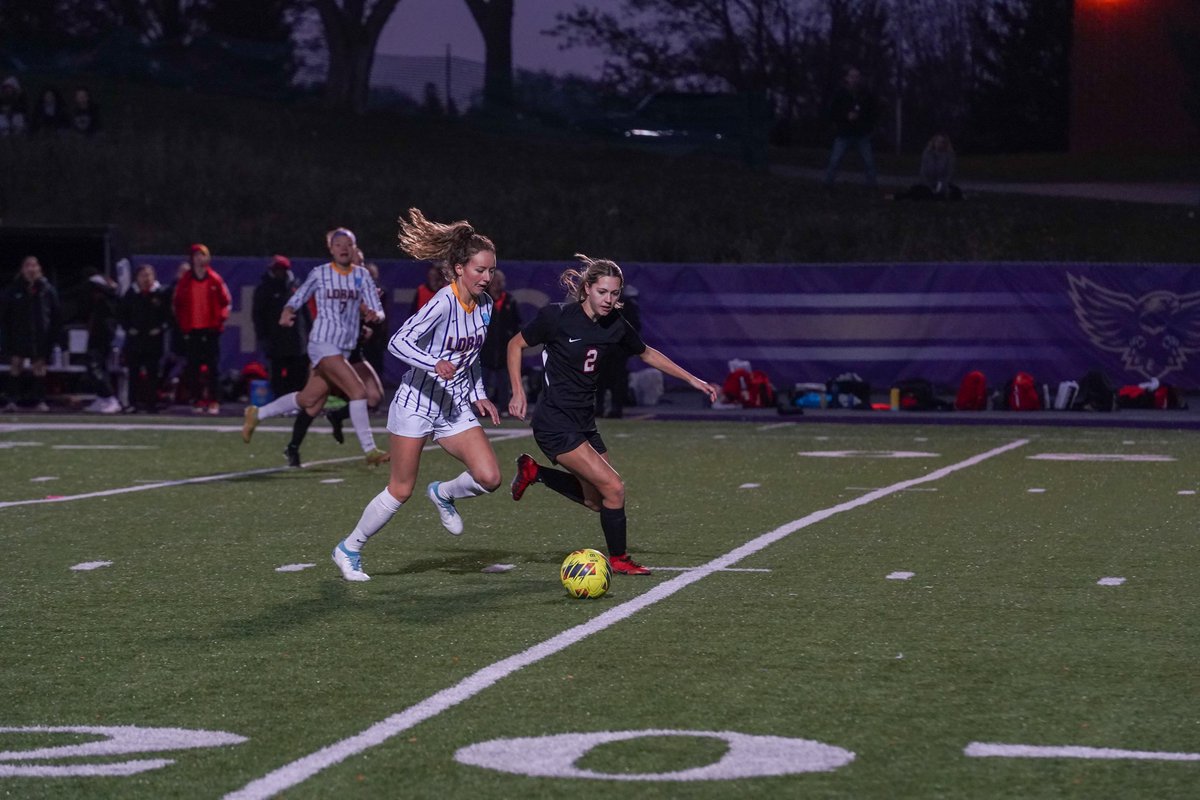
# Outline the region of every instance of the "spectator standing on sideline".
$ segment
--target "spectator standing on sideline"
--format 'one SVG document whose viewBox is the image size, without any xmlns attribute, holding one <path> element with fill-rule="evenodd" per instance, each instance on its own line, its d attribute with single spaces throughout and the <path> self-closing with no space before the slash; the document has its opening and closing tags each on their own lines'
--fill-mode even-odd
<svg viewBox="0 0 1200 800">
<path fill-rule="evenodd" d="M 824 180 L 827 191 L 832 188 L 840 164 L 848 149 L 855 147 L 864 165 L 866 183 L 871 189 L 877 186 L 876 173 L 871 140 L 876 122 L 877 106 L 875 97 L 866 85 L 860 72 L 854 65 L 846 69 L 842 84 L 834 93 L 830 107 L 830 116 L 835 128 L 835 136 Z"/>
<path fill-rule="evenodd" d="M 170 298 L 157 279 L 154 267 L 143 263 L 137 270 L 134 283 L 122 298 L 120 309 L 120 319 L 126 333 L 124 348 L 125 363 L 130 375 L 130 410 L 151 413 L 157 412 L 164 346 L 170 315 Z"/>
<path fill-rule="evenodd" d="M 183 378 L 189 389 L 194 412 L 219 415 L 219 339 L 230 313 L 231 297 L 228 288 L 217 272 L 210 267 L 211 260 L 209 248 L 202 244 L 193 244 L 190 249 L 190 267 L 180 277 L 173 296 L 173 309 L 184 343 L 187 360 Z"/>
<path fill-rule="evenodd" d="M 425 304 L 429 302 L 440 289 L 447 285 L 447 281 L 439 268 L 431 266 L 427 272 L 426 282 L 417 287 L 413 303 L 410 312 L 410 316 L 415 315 Z"/>
<path fill-rule="evenodd" d="M 97 133 L 101 128 L 99 109 L 91 97 L 90 91 L 84 87 L 79 87 L 74 90 L 72 104 L 68 111 L 70 127 L 81 134 L 90 135 Z"/>
<path fill-rule="evenodd" d="M 110 371 L 110 361 L 117 325 L 117 290 L 115 282 L 106 275 L 95 273 L 89 277 L 88 284 L 86 374 L 92 389 L 96 394 L 96 399 L 83 410 L 90 413 L 114 414 L 122 410 L 121 404 L 114 391 Z"/>
<path fill-rule="evenodd" d="M 617 419 L 622 418 L 623 410 L 629 399 L 629 380 L 628 355 L 614 349 L 599 365 L 596 398 L 596 415 Z M 637 302 L 638 291 L 635 286 L 625 285 L 621 295 L 621 314 L 632 328 L 640 334 L 642 327 L 639 306 Z M 605 406 L 606 389 L 609 397 L 607 410 Z"/>
<path fill-rule="evenodd" d="M 36 133 L 57 132 L 63 129 L 67 124 L 66 110 L 60 93 L 56 87 L 46 87 L 42 91 L 38 101 L 31 111 L 31 129 Z"/>
<path fill-rule="evenodd" d="M 380 284 L 380 269 L 374 262 L 368 262 L 363 259 L 363 265 L 371 275 L 378 290 L 380 306 L 384 315 L 384 319 L 378 319 L 364 323 L 363 335 L 360 339 L 359 346 L 361 359 L 370 365 L 381 381 L 384 372 L 385 358 L 388 351 L 388 335 L 385 321 L 388 310 L 387 293 Z"/>
<path fill-rule="evenodd" d="M 308 359 L 306 351 L 310 322 L 309 310 L 304 306 L 298 313 L 292 327 L 285 327 L 278 324 L 284 306 L 300 284 L 293 274 L 290 259 L 282 255 L 275 255 L 254 291 L 252 306 L 252 315 L 258 346 L 269 362 L 271 388 L 274 397 L 280 397 L 291 392 L 299 391 L 304 385 L 308 375 Z"/>
<path fill-rule="evenodd" d="M 955 151 L 947 134 L 940 133 L 933 136 L 924 149 L 922 156 L 919 175 L 919 182 L 906 191 L 896 193 L 895 200 L 944 200 L 956 201 L 962 199 L 962 190 L 951 182 L 955 166 Z"/>
<path fill-rule="evenodd" d="M 23 135 L 28 131 L 28 108 L 27 99 L 16 76 L 7 76 L 0 85 L 0 137 Z"/>
<path fill-rule="evenodd" d="M 164 360 L 162 368 L 162 388 L 169 398 L 168 403 L 188 402 L 190 398 L 181 396 L 181 391 L 186 392 L 188 388 L 181 383 L 181 374 L 186 364 L 186 350 L 184 338 L 173 309 L 173 298 L 180 279 L 190 268 L 190 261 L 182 261 L 177 265 L 173 280 L 165 286 L 163 292 L 168 302 L 169 312 Z"/>
<path fill-rule="evenodd" d="M 58 293 L 43 274 L 41 264 L 35 256 L 29 255 L 23 261 L 19 273 L 0 299 L 0 339 L 10 359 L 9 396 L 4 410 L 9 413 L 17 411 L 16 400 L 27 395 L 38 411 L 49 411 L 45 401 L 46 389 L 47 360 L 54 346 L 60 343 L 62 320 Z M 30 362 L 30 388 L 23 391 L 22 382 L 25 360 Z"/>
<path fill-rule="evenodd" d="M 508 405 L 511 395 L 506 361 L 508 341 L 520 331 L 522 325 L 517 301 L 506 289 L 506 278 L 503 272 L 497 269 L 486 291 L 493 300 L 490 320 L 480 358 L 486 394 L 500 411 L 501 416 L 508 416 Z"/>
</svg>

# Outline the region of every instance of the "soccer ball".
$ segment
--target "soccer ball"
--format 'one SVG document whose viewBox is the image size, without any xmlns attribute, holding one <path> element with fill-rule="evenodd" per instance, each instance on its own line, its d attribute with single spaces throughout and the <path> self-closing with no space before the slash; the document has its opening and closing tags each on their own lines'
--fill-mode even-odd
<svg viewBox="0 0 1200 800">
<path fill-rule="evenodd" d="M 588 548 L 574 551 L 568 555 L 562 564 L 560 575 L 563 585 L 569 594 L 577 598 L 598 598 L 606 592 L 610 584 L 611 568 L 608 559 L 600 551 Z"/>
</svg>

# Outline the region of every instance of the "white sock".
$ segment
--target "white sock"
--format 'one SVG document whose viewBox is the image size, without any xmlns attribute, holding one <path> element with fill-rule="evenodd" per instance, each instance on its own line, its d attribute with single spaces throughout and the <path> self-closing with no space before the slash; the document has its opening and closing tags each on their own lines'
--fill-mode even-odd
<svg viewBox="0 0 1200 800">
<path fill-rule="evenodd" d="M 291 392 L 280 397 L 260 407 L 258 411 L 258 419 L 261 420 L 277 416 L 292 414 L 300 410 L 297 401 L 298 392 Z"/>
<path fill-rule="evenodd" d="M 467 470 L 452 480 L 441 482 L 438 487 L 438 492 L 443 498 L 450 499 L 467 498 L 489 493 L 484 487 L 477 483 Z"/>
<path fill-rule="evenodd" d="M 402 502 L 395 499 L 386 488 L 368 503 L 363 512 L 358 523 L 353 530 L 345 539 L 343 543 L 345 549 L 351 552 L 359 552 L 368 539 L 380 530 L 402 506 Z"/>
<path fill-rule="evenodd" d="M 377 448 L 370 427 L 367 402 L 364 398 L 360 400 L 353 400 L 348 403 L 350 414 L 350 419 L 363 451 L 369 452 Z"/>
</svg>

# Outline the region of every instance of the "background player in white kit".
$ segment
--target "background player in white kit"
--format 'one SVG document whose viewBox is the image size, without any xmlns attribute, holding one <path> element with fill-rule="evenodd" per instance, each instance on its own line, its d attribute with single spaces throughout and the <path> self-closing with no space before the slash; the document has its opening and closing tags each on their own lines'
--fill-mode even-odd
<svg viewBox="0 0 1200 800">
<path fill-rule="evenodd" d="M 369 465 L 375 465 L 388 459 L 388 454 L 376 447 L 370 428 L 366 386 L 347 358 L 357 342 L 362 322 L 381 320 L 384 316 L 375 284 L 368 270 L 352 263 L 356 248 L 356 238 L 349 229 L 339 228 L 327 234 L 327 243 L 333 260 L 310 271 L 300 288 L 290 297 L 281 314 L 279 324 L 286 327 L 292 325 L 297 312 L 310 297 L 316 300 L 316 317 L 309 336 L 308 353 L 313 368 L 325 382 L 342 390 L 348 398 L 351 421 Z M 305 409 L 310 414 L 318 413 L 327 392 L 311 380 L 300 392 L 287 394 L 261 407 L 249 406 L 245 409 L 242 436 L 248 442 L 260 420 Z"/>
<path fill-rule="evenodd" d="M 467 469 L 452 480 L 428 484 L 426 493 L 438 511 L 443 526 L 455 536 L 463 531 L 463 523 L 454 501 L 493 492 L 502 480 L 495 454 L 475 413 L 499 425 L 499 411 L 487 397 L 478 360 L 490 319 L 492 304 L 486 290 L 496 270 L 495 246 L 465 221 L 443 224 L 427 220 L 418 209 L 409 209 L 410 220 L 400 219 L 399 247 L 416 259 L 435 261 L 450 282 L 392 335 L 389 352 L 409 365 L 389 409 L 391 471 L 388 486 L 368 503 L 352 532 L 333 549 L 332 558 L 347 581 L 369 581 L 362 567 L 361 550 L 367 540 L 384 526 L 413 493 L 422 450 L 430 434 L 445 451 L 465 465 Z"/>
</svg>

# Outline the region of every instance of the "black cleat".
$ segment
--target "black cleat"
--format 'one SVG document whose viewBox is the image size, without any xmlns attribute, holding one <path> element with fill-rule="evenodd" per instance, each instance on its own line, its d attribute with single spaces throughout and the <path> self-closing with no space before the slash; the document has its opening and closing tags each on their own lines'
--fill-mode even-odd
<svg viewBox="0 0 1200 800">
<path fill-rule="evenodd" d="M 298 468 L 302 466 L 298 447 L 294 445 L 289 444 L 284 451 L 289 467 Z"/>
<path fill-rule="evenodd" d="M 343 444 L 345 440 L 343 432 L 343 419 L 337 415 L 336 412 L 326 411 L 325 415 L 331 426 L 332 430 L 332 436 L 338 444 Z"/>
</svg>

